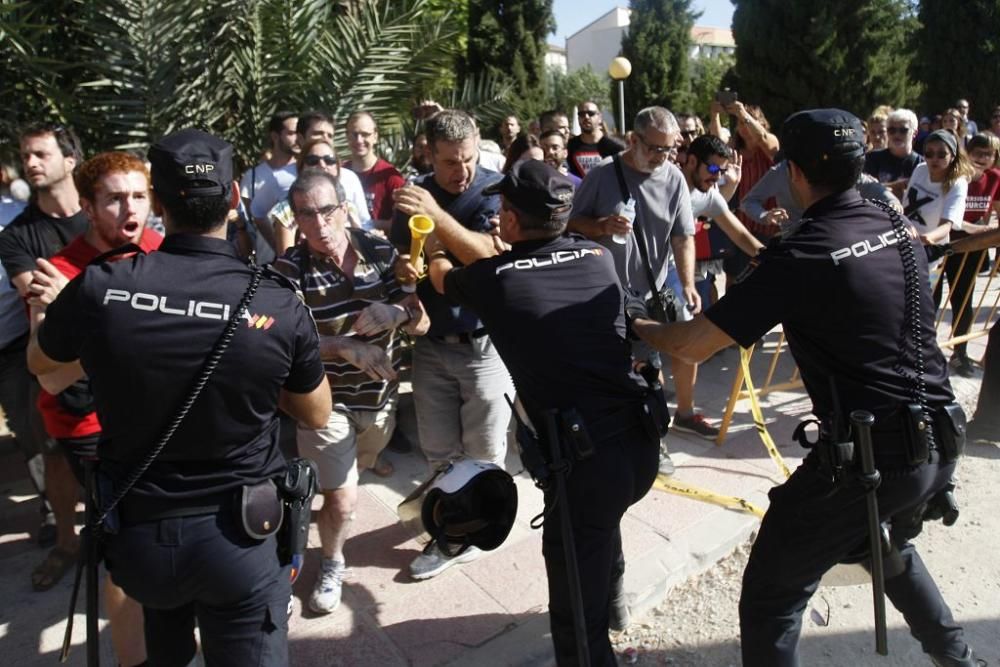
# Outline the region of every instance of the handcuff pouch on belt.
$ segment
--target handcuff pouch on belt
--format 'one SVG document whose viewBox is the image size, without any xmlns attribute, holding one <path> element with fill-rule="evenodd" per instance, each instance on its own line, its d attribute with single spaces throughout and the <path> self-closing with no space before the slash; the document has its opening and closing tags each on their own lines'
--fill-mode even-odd
<svg viewBox="0 0 1000 667">
<path fill-rule="evenodd" d="M 932 448 L 938 450 L 943 464 L 951 463 L 964 453 L 966 434 L 966 415 L 958 403 L 952 403 L 932 409 L 930 423 L 925 417 L 925 412 L 919 404 L 906 404 L 902 412 L 902 430 L 907 462 L 911 466 L 921 465 L 929 460 Z"/>
<path fill-rule="evenodd" d="M 284 512 L 284 506 L 276 485 L 270 478 L 259 483 L 240 487 L 235 505 L 240 523 L 248 537 L 253 539 L 262 540 L 276 533 L 283 524 Z"/>
</svg>

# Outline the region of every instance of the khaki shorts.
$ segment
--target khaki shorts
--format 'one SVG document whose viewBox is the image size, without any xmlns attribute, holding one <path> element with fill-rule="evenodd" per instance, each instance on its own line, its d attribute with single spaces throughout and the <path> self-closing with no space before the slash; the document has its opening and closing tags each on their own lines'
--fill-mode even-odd
<svg viewBox="0 0 1000 667">
<path fill-rule="evenodd" d="M 371 468 L 389 440 L 395 428 L 397 395 L 394 395 L 380 411 L 366 411 L 335 408 L 324 428 L 315 430 L 297 427 L 297 442 L 299 455 L 315 462 L 319 470 L 319 485 L 321 490 L 328 491 L 357 485 L 359 476 L 358 470 Z"/>
</svg>

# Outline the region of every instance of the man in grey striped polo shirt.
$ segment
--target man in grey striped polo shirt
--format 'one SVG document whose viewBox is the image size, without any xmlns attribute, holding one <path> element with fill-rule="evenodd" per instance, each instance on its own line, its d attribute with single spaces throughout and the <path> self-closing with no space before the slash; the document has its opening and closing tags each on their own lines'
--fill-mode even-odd
<svg viewBox="0 0 1000 667">
<path fill-rule="evenodd" d="M 333 392 L 334 409 L 325 428 L 314 430 L 299 427 L 297 434 L 299 453 L 317 462 L 323 505 L 317 517 L 322 553 L 321 572 L 309 601 L 311 611 L 328 614 L 339 606 L 345 565 L 343 550 L 357 501 L 358 469 L 371 467 L 394 430 L 401 342 L 400 330 L 417 335 L 425 333 L 430 321 L 415 294 L 402 292 L 392 269 L 397 253 L 391 244 L 360 229 L 348 227 L 346 203 L 338 198 L 335 179 L 321 170 L 307 170 L 289 189 L 289 200 L 297 225 L 305 238 L 276 261 L 274 268 L 297 282 L 318 327 L 322 360 Z"/>
</svg>

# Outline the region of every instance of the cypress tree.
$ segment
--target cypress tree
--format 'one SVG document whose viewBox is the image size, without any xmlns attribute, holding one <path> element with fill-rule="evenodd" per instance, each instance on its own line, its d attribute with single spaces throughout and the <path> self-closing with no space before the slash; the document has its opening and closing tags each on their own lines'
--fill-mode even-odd
<svg viewBox="0 0 1000 667">
<path fill-rule="evenodd" d="M 546 103 L 544 62 L 547 35 L 555 29 L 551 0 L 469 0 L 469 27 L 468 44 L 465 61 L 458 64 L 462 77 L 490 78 L 512 86 L 511 98 L 519 113 L 525 119 L 538 114 Z"/>
<path fill-rule="evenodd" d="M 997 61 L 1000 56 L 1000 0 L 964 0 L 957 2 L 938 0 L 921 0 L 918 17 L 921 25 L 915 36 L 915 72 L 925 86 L 923 98 L 924 110 L 930 113 L 939 113 L 954 104 L 958 98 L 968 99 L 971 107 L 970 116 L 978 122 L 980 129 L 988 128 L 989 112 L 1000 103 L 1000 65 Z"/>
<path fill-rule="evenodd" d="M 792 112 L 806 108 L 837 107 L 848 110 L 863 118 L 877 105 L 912 106 L 920 92 L 910 76 L 911 53 L 908 42 L 917 24 L 908 0 L 843 0 L 834 4 L 823 0 L 735 0 L 733 32 L 736 43 L 735 87 L 742 101 L 760 104 L 773 126 L 777 127 Z"/>
<path fill-rule="evenodd" d="M 632 120 L 639 109 L 652 105 L 660 105 L 673 110 L 685 107 L 690 103 L 690 77 L 688 63 L 691 46 L 691 29 L 700 14 L 691 11 L 691 0 L 630 0 L 631 13 L 629 28 L 622 40 L 622 55 L 632 63 L 632 74 L 625 82 L 625 117 L 627 126 L 631 127 Z"/>
</svg>

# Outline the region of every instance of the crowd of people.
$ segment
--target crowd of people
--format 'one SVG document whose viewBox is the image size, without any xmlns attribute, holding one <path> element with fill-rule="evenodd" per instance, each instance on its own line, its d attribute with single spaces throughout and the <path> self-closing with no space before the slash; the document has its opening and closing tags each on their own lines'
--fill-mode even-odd
<svg viewBox="0 0 1000 667">
<path fill-rule="evenodd" d="M 691 322 L 719 298 L 715 278 L 725 276 L 727 288 L 755 269 L 757 255 L 772 241 L 794 238 L 807 220 L 793 145 L 784 147 L 759 106 L 720 96 L 704 116 L 643 108 L 624 137 L 611 135 L 598 104 L 584 100 L 575 108 L 575 124 L 564 110 L 549 111 L 529 123 L 509 114 L 495 127 L 483 128 L 471 114 L 422 102 L 410 158 L 402 171 L 380 154 L 378 118 L 360 109 L 340 123 L 322 111 L 274 113 L 266 129 L 268 141 L 260 161 L 241 175 L 222 233 L 235 256 L 263 265 L 296 287 L 318 330 L 318 350 L 333 403 L 328 419 L 315 420 L 316 407 L 286 409 L 280 426 L 287 449 L 316 462 L 322 503 L 316 519 L 322 551 L 308 608 L 321 615 L 338 609 L 345 569 L 344 545 L 355 517 L 359 473 L 394 474 L 382 452 L 387 446 L 410 447 L 396 427 L 401 373 L 410 371 L 421 451 L 431 472 L 455 460 L 472 459 L 505 466 L 515 384 L 531 374 L 510 372 L 469 289 L 426 278 L 411 248 L 410 216 L 425 215 L 434 221 L 433 243 L 425 258 L 460 267 L 510 250 L 509 240 L 533 239 L 531 204 L 511 205 L 533 181 L 564 199 L 547 205 L 563 228 L 607 253 L 626 297 L 644 302 L 653 321 Z M 36 375 L 29 372 L 25 352 L 61 291 L 97 257 L 129 243 L 155 255 L 171 225 L 155 201 L 157 171 L 135 155 L 119 151 L 98 152 L 87 159 L 72 130 L 52 123 L 27 127 L 18 137 L 27 201 L 13 169 L 5 167 L 0 214 L 0 303 L 2 324 L 0 402 L 43 501 L 38 544 L 52 548 L 30 577 L 35 591 L 50 590 L 80 557 L 74 516 L 87 461 L 99 457 L 105 441 L 93 390 L 78 363 Z M 882 202 L 912 220 L 921 243 L 936 246 L 996 229 L 1000 203 L 1000 106 L 992 112 L 989 130 L 979 131 L 964 99 L 938 116 L 921 118 L 906 108 L 878 107 L 863 126 L 864 167 L 854 186 L 864 198 Z M 698 356 L 645 337 L 630 344 L 631 369 L 643 377 L 642 385 L 671 395 L 676 405 L 670 428 L 714 440 L 720 432 L 695 406 Z M 118 659 L 124 665 L 143 664 L 148 650 L 141 631 L 144 608 L 108 578 L 104 592 Z M 988 265 L 988 249 L 943 258 L 956 338 L 971 331 L 975 279 Z M 609 584 L 600 588 L 605 627 L 626 628 L 620 536 L 599 538 L 613 543 Z M 409 576 L 421 581 L 484 555 L 474 545 L 455 554 L 433 541 L 409 566 Z M 962 341 L 951 352 L 951 373 L 969 378 L 977 371 Z M 657 470 L 664 475 L 674 472 L 665 437 L 658 437 Z M 270 327 L 268 314 L 248 316 L 249 326 Z M 350 157 L 337 154 L 338 132 L 347 143 Z M 609 649 L 603 639 L 590 648 L 599 655 Z M 540 173 L 524 166 L 531 161 L 552 171 Z M 315 392 L 316 384 L 302 381 L 299 392 Z M 168 313 L 166 300 L 152 307 Z"/>
</svg>

